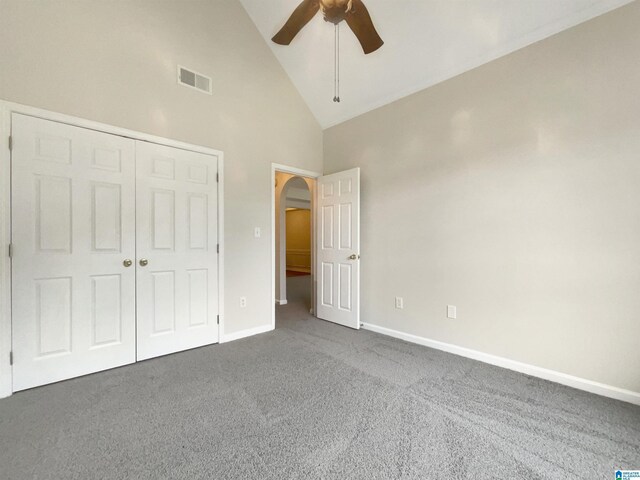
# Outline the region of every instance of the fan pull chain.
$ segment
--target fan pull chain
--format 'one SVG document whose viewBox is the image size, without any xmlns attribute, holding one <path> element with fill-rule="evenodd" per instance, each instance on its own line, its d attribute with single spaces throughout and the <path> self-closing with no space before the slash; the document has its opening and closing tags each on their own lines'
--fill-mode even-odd
<svg viewBox="0 0 640 480">
<path fill-rule="evenodd" d="M 334 41 L 334 95 L 333 102 L 340 103 L 340 62 L 339 57 L 340 43 L 339 24 L 335 24 L 335 28 L 334 30 L 335 34 Z"/>
</svg>

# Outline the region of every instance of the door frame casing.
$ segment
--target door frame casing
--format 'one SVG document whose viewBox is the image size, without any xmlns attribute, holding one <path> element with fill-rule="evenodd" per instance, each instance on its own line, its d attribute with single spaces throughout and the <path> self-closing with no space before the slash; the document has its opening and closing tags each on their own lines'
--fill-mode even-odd
<svg viewBox="0 0 640 480">
<path fill-rule="evenodd" d="M 0 253 L 0 399 L 12 395 L 13 373 L 9 361 L 12 348 L 11 281 L 11 261 L 9 257 L 9 246 L 11 242 L 11 155 L 9 140 L 11 133 L 11 114 L 16 113 L 128 138 L 210 155 L 217 157 L 218 185 L 218 242 L 219 246 L 218 271 L 219 339 L 224 338 L 224 187 L 224 153 L 219 150 L 144 133 L 68 115 L 7 101 L 0 99 L 0 243 L 2 251 Z"/>
<path fill-rule="evenodd" d="M 275 220 L 280 211 L 276 212 L 275 196 L 276 188 L 275 184 L 276 176 L 276 172 L 278 172 L 310 178 L 315 180 L 323 175 L 322 173 L 310 171 L 281 164 L 271 163 L 271 184 L 270 188 L 271 194 L 271 283 L 272 312 L 271 328 L 275 330 L 276 294 L 276 233 L 276 224 Z M 315 287 L 314 283 L 315 277 L 315 270 L 314 266 L 315 258 L 315 243 L 312 238 L 313 243 L 311 255 L 312 271 L 312 288 L 315 292 Z M 315 187 L 312 193 L 311 216 L 311 222 L 313 231 L 315 232 L 315 194 Z M 312 305 L 315 313 L 316 306 Z"/>
</svg>

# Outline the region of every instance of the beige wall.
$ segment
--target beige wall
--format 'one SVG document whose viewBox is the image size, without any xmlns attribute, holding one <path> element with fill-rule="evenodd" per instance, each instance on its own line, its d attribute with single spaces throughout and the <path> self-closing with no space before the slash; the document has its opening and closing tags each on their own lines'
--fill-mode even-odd
<svg viewBox="0 0 640 480">
<path fill-rule="evenodd" d="M 438 85 L 325 131 L 325 172 L 330 173 L 357 166 L 362 167 L 362 321 L 469 348 L 627 389 L 640 393 L 640 63 L 640 1 Z M 458 319 L 446 319 L 446 304 L 458 307 Z M 394 309 L 394 296 L 404 296 L 405 310 Z"/>
<path fill-rule="evenodd" d="M 271 322 L 271 179 L 271 163 L 275 162 L 318 171 L 322 169 L 322 131 L 240 4 L 234 0 L 199 1 L 95 0 L 76 1 L 0 0 L 0 99 L 7 100 L 222 150 L 225 154 L 226 333 L 267 325 Z M 175 84 L 177 63 L 213 77 L 213 96 L 208 96 Z M 248 308 L 239 309 L 239 296 L 247 296 Z M 257 239 L 252 235 L 256 225 L 262 228 L 262 237 Z"/>
<path fill-rule="evenodd" d="M 298 271 L 311 271 L 311 214 L 310 210 L 300 209 L 295 209 L 286 211 L 286 268 Z"/>
</svg>

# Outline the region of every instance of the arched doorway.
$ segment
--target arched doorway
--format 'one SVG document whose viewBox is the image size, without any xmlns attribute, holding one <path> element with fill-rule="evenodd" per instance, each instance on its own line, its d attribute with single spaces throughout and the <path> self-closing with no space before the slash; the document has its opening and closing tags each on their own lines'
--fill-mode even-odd
<svg viewBox="0 0 640 480">
<path fill-rule="evenodd" d="M 276 299 L 278 304 L 283 305 L 293 299 L 307 304 L 308 309 L 312 309 L 311 286 L 313 237 L 312 232 L 312 191 L 314 179 L 306 178 L 301 176 L 277 172 L 276 177 L 277 212 L 276 227 Z M 294 288 L 288 291 L 288 286 L 290 282 Z M 294 280 L 288 280 L 297 277 L 307 277 Z"/>
</svg>

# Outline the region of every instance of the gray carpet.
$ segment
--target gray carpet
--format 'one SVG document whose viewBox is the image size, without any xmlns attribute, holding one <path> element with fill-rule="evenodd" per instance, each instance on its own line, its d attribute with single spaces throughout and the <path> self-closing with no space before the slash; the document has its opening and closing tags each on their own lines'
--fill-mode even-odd
<svg viewBox="0 0 640 480">
<path fill-rule="evenodd" d="M 0 478 L 7 479 L 371 479 L 612 479 L 615 468 L 640 468 L 640 408 L 366 331 L 357 332 L 309 317 L 307 277 L 288 278 L 290 304 L 279 307 L 277 331 L 226 344 L 202 348 L 16 394 L 0 402 Z"/>
</svg>

